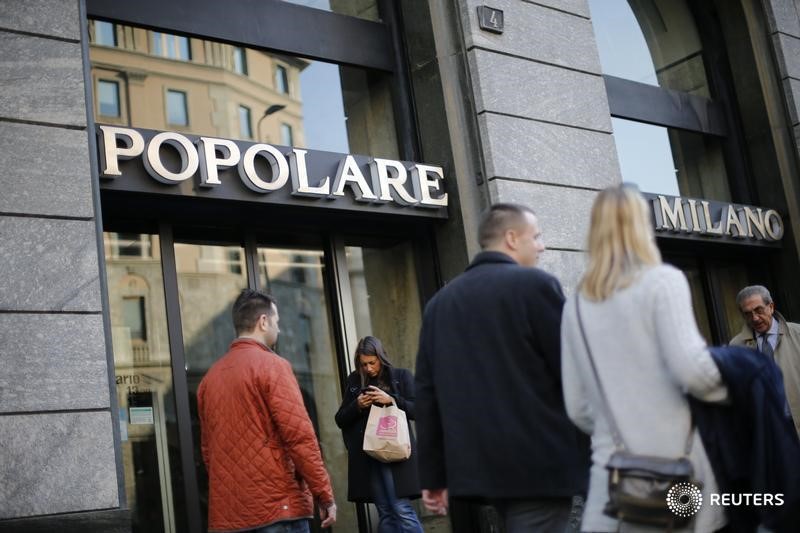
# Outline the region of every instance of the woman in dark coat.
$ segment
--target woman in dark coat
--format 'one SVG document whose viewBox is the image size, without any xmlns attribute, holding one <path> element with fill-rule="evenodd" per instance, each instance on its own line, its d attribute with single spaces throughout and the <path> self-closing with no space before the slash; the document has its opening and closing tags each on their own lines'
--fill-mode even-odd
<svg viewBox="0 0 800 533">
<path fill-rule="evenodd" d="M 408 420 L 414 420 L 414 379 L 410 370 L 392 367 L 380 340 L 370 335 L 360 340 L 354 355 L 354 365 L 357 370 L 348 376 L 343 402 L 335 417 L 336 423 L 342 430 L 349 457 L 348 474 L 348 500 L 353 502 L 374 503 L 379 513 L 378 533 L 422 533 L 423 529 L 409 499 L 418 498 L 420 494 L 416 457 L 416 442 L 413 432 L 409 427 L 412 451 L 409 460 L 391 463 L 383 463 L 368 456 L 362 449 L 364 435 L 371 404 L 386 405 L 394 403 L 405 412 Z"/>
</svg>

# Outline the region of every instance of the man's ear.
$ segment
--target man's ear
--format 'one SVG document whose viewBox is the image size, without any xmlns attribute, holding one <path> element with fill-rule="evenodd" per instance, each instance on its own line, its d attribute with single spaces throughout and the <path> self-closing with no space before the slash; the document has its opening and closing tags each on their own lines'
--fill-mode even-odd
<svg viewBox="0 0 800 533">
<path fill-rule="evenodd" d="M 516 250 L 517 246 L 517 241 L 518 237 L 517 232 L 513 229 L 508 229 L 504 235 L 504 241 L 507 247 L 511 250 Z"/>
</svg>

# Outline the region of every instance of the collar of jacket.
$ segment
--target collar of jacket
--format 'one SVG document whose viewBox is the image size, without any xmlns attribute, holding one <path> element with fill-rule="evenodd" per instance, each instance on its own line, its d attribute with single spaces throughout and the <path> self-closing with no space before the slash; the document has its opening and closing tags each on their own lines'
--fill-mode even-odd
<svg viewBox="0 0 800 533">
<path fill-rule="evenodd" d="M 744 341 L 747 346 L 751 347 L 757 345 L 756 340 L 756 333 L 746 322 L 738 335 L 744 335 L 745 337 Z M 776 310 L 773 314 L 773 319 L 778 320 L 778 342 L 780 342 L 781 338 L 785 333 L 787 327 L 785 318 Z"/>
<path fill-rule="evenodd" d="M 518 264 L 515 260 L 505 253 L 494 251 L 483 251 L 476 255 L 466 270 L 473 268 L 480 265 L 492 263 L 498 264 L 499 263 L 514 264 L 514 265 Z"/>
<path fill-rule="evenodd" d="M 256 346 L 268 352 L 272 352 L 272 350 L 263 343 L 254 339 L 245 337 L 238 337 L 231 342 L 230 348 L 232 348 L 244 344 Z"/>
</svg>

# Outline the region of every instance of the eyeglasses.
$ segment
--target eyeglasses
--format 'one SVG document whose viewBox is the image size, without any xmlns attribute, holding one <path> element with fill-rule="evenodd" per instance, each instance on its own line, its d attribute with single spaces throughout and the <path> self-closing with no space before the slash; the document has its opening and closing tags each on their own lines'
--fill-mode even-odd
<svg viewBox="0 0 800 533">
<path fill-rule="evenodd" d="M 755 315 L 763 316 L 767 314 L 767 307 L 762 305 L 756 307 L 749 311 L 742 311 L 742 315 L 746 318 L 749 318 Z"/>
</svg>

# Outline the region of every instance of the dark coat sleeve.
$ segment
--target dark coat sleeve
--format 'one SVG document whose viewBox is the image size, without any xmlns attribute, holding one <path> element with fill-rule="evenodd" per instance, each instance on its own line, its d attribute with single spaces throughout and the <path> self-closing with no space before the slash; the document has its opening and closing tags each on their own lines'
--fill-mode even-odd
<svg viewBox="0 0 800 533">
<path fill-rule="evenodd" d="M 420 487 L 424 489 L 432 489 L 447 488 L 447 483 L 444 456 L 444 446 L 441 417 L 436 398 L 435 384 L 431 350 L 431 343 L 427 335 L 426 320 L 423 319 L 416 365 L 415 387 L 416 393 L 415 411 L 416 416 L 418 460 L 418 466 L 420 477 Z"/>
<path fill-rule="evenodd" d="M 393 392 L 390 394 L 398 407 L 406 413 L 407 420 L 415 420 L 415 404 L 416 398 L 414 382 L 414 378 L 411 372 L 406 369 L 395 369 L 396 385 Z"/>
<path fill-rule="evenodd" d="M 537 298 L 531 298 L 530 303 L 536 306 L 531 315 L 536 318 L 533 324 L 534 332 L 533 337 L 538 344 L 539 352 L 544 357 L 546 364 L 554 383 L 561 384 L 561 344 L 560 340 L 561 322 L 565 299 L 561 285 L 555 277 L 550 276 L 539 285 Z"/>
<path fill-rule="evenodd" d="M 360 393 L 360 388 L 351 373 L 346 382 L 346 388 L 344 397 L 341 405 L 335 416 L 335 422 L 340 429 L 346 429 L 357 423 L 362 417 L 366 415 L 367 411 L 360 409 L 357 402 L 357 398 Z"/>
</svg>

